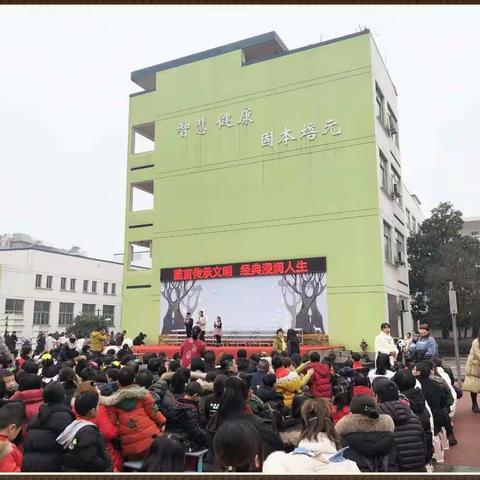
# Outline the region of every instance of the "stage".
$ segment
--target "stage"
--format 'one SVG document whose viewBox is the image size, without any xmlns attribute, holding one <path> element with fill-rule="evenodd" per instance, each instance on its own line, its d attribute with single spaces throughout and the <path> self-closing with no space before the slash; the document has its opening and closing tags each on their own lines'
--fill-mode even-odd
<svg viewBox="0 0 480 480">
<path fill-rule="evenodd" d="M 224 347 L 207 346 L 207 349 L 214 351 L 217 358 L 219 358 L 222 353 L 232 354 L 236 357 L 237 352 L 240 348 L 246 350 L 248 357 L 255 353 L 266 352 L 269 357 L 272 351 L 272 346 L 222 346 Z M 169 359 L 180 350 L 180 345 L 159 344 L 157 345 L 133 346 L 132 348 L 133 352 L 141 356 L 147 353 L 155 353 L 164 352 Z M 311 351 L 328 351 L 337 349 L 342 349 L 345 347 L 338 345 L 301 345 L 300 350 L 301 354 Z"/>
</svg>

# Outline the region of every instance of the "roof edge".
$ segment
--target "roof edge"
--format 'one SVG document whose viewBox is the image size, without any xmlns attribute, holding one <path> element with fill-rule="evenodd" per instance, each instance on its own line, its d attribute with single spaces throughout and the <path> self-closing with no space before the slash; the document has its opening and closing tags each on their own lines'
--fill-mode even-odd
<svg viewBox="0 0 480 480">
<path fill-rule="evenodd" d="M 103 262 L 123 266 L 123 263 L 91 257 L 80 255 L 75 255 L 64 252 L 53 251 L 51 250 L 39 247 L 20 247 L 18 248 L 0 248 L 0 252 L 17 251 L 25 251 L 30 250 L 37 251 L 54 254 L 63 255 L 73 258 L 77 258 L 91 260 L 99 262 Z"/>
</svg>

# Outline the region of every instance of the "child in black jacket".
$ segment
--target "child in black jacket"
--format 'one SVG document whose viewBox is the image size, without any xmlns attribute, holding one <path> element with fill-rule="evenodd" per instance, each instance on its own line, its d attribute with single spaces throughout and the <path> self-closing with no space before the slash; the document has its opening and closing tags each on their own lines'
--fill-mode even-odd
<svg viewBox="0 0 480 480">
<path fill-rule="evenodd" d="M 88 391 L 81 394 L 75 401 L 75 411 L 77 412 L 78 418 L 67 427 L 57 439 L 57 441 L 64 449 L 62 470 L 66 472 L 112 472 L 112 463 L 103 438 L 96 425 L 90 420 L 96 418 L 99 396 L 96 391 Z"/>
</svg>

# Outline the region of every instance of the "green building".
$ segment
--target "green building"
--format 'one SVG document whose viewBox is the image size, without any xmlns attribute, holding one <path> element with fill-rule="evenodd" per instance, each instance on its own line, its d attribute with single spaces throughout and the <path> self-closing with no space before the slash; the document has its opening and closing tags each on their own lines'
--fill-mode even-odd
<svg viewBox="0 0 480 480">
<path fill-rule="evenodd" d="M 248 271 L 255 271 L 254 263 L 283 259 L 325 259 L 327 272 L 322 281 L 323 299 L 320 307 L 330 342 L 358 350 L 362 338 L 372 347 L 381 322 L 390 320 L 393 334 L 400 335 L 413 328 L 408 307 L 409 292 L 405 240 L 408 234 L 404 209 L 406 190 L 402 187 L 397 118 L 397 94 L 369 30 L 291 50 L 272 32 L 133 72 L 132 80 L 143 89 L 130 97 L 123 309 L 122 325 L 132 336 L 143 330 L 152 344 L 165 326 L 165 315 L 172 319 L 170 328 L 182 328 L 185 310 L 206 310 L 211 330 L 214 317 L 223 314 L 224 330 L 270 330 L 277 320 L 280 327 L 295 326 L 295 311 L 290 324 L 280 307 L 272 304 L 272 318 L 260 306 L 256 280 L 269 292 L 268 280 L 229 279 L 203 280 L 203 289 L 192 289 L 186 298 L 176 298 L 172 287 L 168 304 L 162 300 L 161 272 L 168 272 L 186 288 L 195 266 L 222 266 L 250 261 Z M 234 282 L 236 298 L 229 298 L 228 316 L 208 306 L 229 281 Z M 300 313 L 303 299 L 292 297 L 293 309 Z M 208 282 L 223 282 L 220 290 L 205 287 Z M 314 312 L 307 306 L 303 313 L 309 318 Z M 286 285 L 280 276 L 274 285 Z M 307 285 L 304 292 L 308 298 L 312 288 Z"/>
</svg>

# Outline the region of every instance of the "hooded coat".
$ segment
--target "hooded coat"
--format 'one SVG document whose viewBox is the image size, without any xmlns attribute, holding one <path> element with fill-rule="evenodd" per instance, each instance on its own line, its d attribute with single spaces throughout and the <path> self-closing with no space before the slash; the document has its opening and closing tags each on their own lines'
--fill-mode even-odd
<svg viewBox="0 0 480 480">
<path fill-rule="evenodd" d="M 70 425 L 57 440 L 61 444 L 64 449 L 62 471 L 67 472 L 107 472 L 112 471 L 112 463 L 103 438 L 96 425 L 88 420 L 80 419 Z"/>
<path fill-rule="evenodd" d="M 38 414 L 34 416 L 28 424 L 28 428 L 24 443 L 24 447 L 23 472 L 61 472 L 63 449 L 55 440 L 75 418 L 70 408 L 63 404 L 55 404 L 45 404 L 40 407 Z"/>
<path fill-rule="evenodd" d="M 25 422 L 29 422 L 39 411 L 40 407 L 43 403 L 43 389 L 33 389 L 31 390 L 17 391 L 10 399 L 10 401 L 22 401 L 25 407 Z"/>
<path fill-rule="evenodd" d="M 309 368 L 313 368 L 314 372 L 310 385 L 310 391 L 314 397 L 320 397 L 324 398 L 331 399 L 332 393 L 331 388 L 330 371 L 330 367 L 326 364 L 318 362 L 313 362 L 309 364 Z"/>
<path fill-rule="evenodd" d="M 276 370 L 275 374 L 277 378 L 277 384 L 276 389 L 278 393 L 282 394 L 285 406 L 291 407 L 295 396 L 311 379 L 311 375 L 307 373 L 302 377 L 294 370 L 291 371 L 282 367 Z"/>
<path fill-rule="evenodd" d="M 317 436 L 316 441 L 303 439 L 299 442 L 298 447 L 293 452 L 288 453 L 277 451 L 268 456 L 263 465 L 263 473 L 268 474 L 307 474 L 311 473 L 332 474 L 348 474 L 361 473 L 355 462 L 347 459 L 337 452 L 335 445 L 323 432 Z"/>
<path fill-rule="evenodd" d="M 394 439 L 394 424 L 392 418 L 388 415 L 382 415 L 377 419 L 372 419 L 364 415 L 358 414 L 351 414 L 342 418 L 335 426 L 337 432 L 341 437 L 341 441 L 342 447 L 349 447 L 344 453 L 344 457 L 354 461 L 362 472 L 394 472 L 398 471 L 398 454 L 395 448 Z"/>
<path fill-rule="evenodd" d="M 99 331 L 93 331 L 90 336 L 90 346 L 92 351 L 94 352 L 101 353 L 103 349 L 103 344 L 107 339 L 107 335 L 104 334 Z"/>
<path fill-rule="evenodd" d="M 421 389 L 419 388 L 412 388 L 400 392 L 408 399 L 412 412 L 420 419 L 424 431 L 426 454 L 426 460 L 425 464 L 429 463 L 433 453 L 433 437 L 432 426 L 433 420 L 428 409 Z"/>
<path fill-rule="evenodd" d="M 113 422 L 119 429 L 119 433 L 122 444 L 122 456 L 134 456 L 146 454 L 155 436 L 160 435 L 160 429 L 165 423 L 165 417 L 158 409 L 149 391 L 144 388 L 137 385 L 130 385 L 132 386 L 122 387 L 112 395 L 108 397 L 101 397 L 101 403 L 107 407 L 109 415 Z"/>
<path fill-rule="evenodd" d="M 200 428 L 200 415 L 197 404 L 195 401 L 181 397 L 176 400 L 175 405 L 171 411 L 168 420 L 166 428 L 168 432 L 177 434 L 181 439 L 187 450 L 197 451 L 207 447 L 207 436 L 205 431 Z"/>
<path fill-rule="evenodd" d="M 395 426 L 394 435 L 394 440 L 398 454 L 399 470 L 403 472 L 425 472 L 426 453 L 424 428 L 420 420 L 405 403 L 399 400 L 385 402 L 378 405 L 380 411 L 390 416 L 394 422 Z"/>
</svg>

